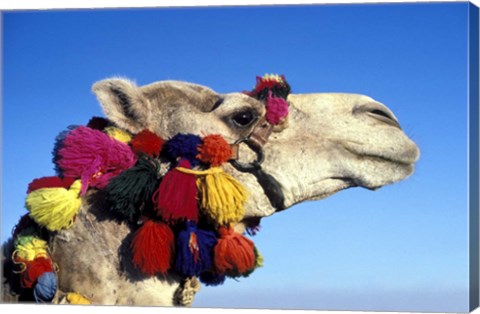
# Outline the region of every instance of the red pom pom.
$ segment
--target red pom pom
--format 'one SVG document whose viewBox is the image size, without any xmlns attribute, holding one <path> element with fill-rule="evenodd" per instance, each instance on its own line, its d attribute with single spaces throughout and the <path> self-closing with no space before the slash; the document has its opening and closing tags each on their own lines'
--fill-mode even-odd
<svg viewBox="0 0 480 314">
<path fill-rule="evenodd" d="M 157 212 L 165 221 L 174 222 L 185 219 L 197 222 L 198 220 L 197 193 L 196 180 L 195 175 L 183 173 L 176 169 L 173 169 L 166 174 L 154 196 L 154 200 L 156 197 L 156 208 Z M 177 166 L 180 167 L 191 169 L 190 161 L 182 159 Z"/>
<path fill-rule="evenodd" d="M 71 177 L 59 178 L 61 177 L 54 176 L 50 176 L 48 177 L 44 177 L 36 179 L 35 179 L 30 183 L 28 187 L 27 194 L 36 190 L 43 188 L 57 188 L 62 187 L 67 189 L 72 185 L 75 180 L 75 178 Z"/>
<path fill-rule="evenodd" d="M 159 156 L 162 148 L 165 142 L 165 141 L 154 133 L 146 129 L 135 135 L 131 142 L 132 148 L 136 153 L 143 153 L 147 154 L 152 157 Z"/>
<path fill-rule="evenodd" d="M 214 249 L 214 262 L 217 273 L 224 274 L 236 277 L 237 276 L 248 273 L 255 267 L 255 254 L 253 242 L 240 234 L 235 232 L 233 226 L 228 227 L 220 227 L 219 230 L 220 238 Z"/>
<path fill-rule="evenodd" d="M 43 257 L 39 257 L 31 261 L 26 263 L 26 270 L 22 273 L 21 280 L 21 286 L 25 288 L 32 288 L 33 286 L 41 275 L 46 272 L 53 272 L 53 266 L 52 261 L 48 258 Z"/>
<path fill-rule="evenodd" d="M 230 159 L 232 155 L 232 151 L 230 146 L 221 135 L 213 134 L 204 137 L 201 144 L 198 147 L 199 154 L 197 156 L 202 162 L 209 163 L 214 167 L 219 166 L 224 163 Z"/>
<path fill-rule="evenodd" d="M 158 274 L 165 274 L 170 268 L 174 254 L 174 235 L 171 229 L 164 222 L 156 222 L 148 219 L 136 232 L 131 245 L 133 256 L 133 264 L 141 270 L 145 274 L 152 276 Z"/>
<path fill-rule="evenodd" d="M 272 89 L 276 87 L 280 87 L 284 86 L 286 81 L 284 76 L 282 75 L 275 75 L 271 74 L 273 75 L 266 75 L 262 77 L 257 76 L 256 79 L 256 85 L 253 92 L 258 93 L 260 92 L 264 89 Z"/>
</svg>

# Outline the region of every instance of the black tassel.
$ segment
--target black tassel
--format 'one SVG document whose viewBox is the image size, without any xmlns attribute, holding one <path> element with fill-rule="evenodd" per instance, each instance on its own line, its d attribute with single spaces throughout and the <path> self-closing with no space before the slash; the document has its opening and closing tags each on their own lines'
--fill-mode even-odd
<svg viewBox="0 0 480 314">
<path fill-rule="evenodd" d="M 112 179 L 105 189 L 106 198 L 110 206 L 110 209 L 130 220 L 137 218 L 144 212 L 145 208 L 153 208 L 153 204 L 152 197 L 159 185 L 158 170 L 158 166 L 153 159 L 146 158 L 140 158 L 135 166 L 121 173 L 116 178 Z"/>
</svg>

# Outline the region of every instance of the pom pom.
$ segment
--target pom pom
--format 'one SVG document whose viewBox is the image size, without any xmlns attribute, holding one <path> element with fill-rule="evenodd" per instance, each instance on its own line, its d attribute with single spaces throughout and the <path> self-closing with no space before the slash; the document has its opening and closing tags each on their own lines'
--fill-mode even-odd
<svg viewBox="0 0 480 314">
<path fill-rule="evenodd" d="M 221 165 L 230 159 L 232 155 L 232 151 L 230 146 L 221 135 L 213 134 L 204 137 L 201 144 L 199 145 L 198 150 L 199 153 L 196 157 L 205 163 L 210 164 L 214 167 L 220 166 Z"/>
<path fill-rule="evenodd" d="M 67 189 L 72 185 L 75 180 L 75 178 L 69 177 L 62 178 L 54 176 L 49 176 L 51 177 L 44 177 L 36 179 L 35 179 L 30 183 L 28 187 L 27 194 L 39 189 L 44 188 L 60 188 L 62 187 Z"/>
<path fill-rule="evenodd" d="M 134 136 L 131 142 L 132 149 L 138 154 L 141 153 L 146 154 L 152 157 L 159 156 L 165 141 L 154 133 L 147 129 L 145 129 Z"/>
<path fill-rule="evenodd" d="M 66 299 L 68 303 L 68 304 L 77 305 L 88 305 L 92 303 L 84 296 L 78 293 L 69 293 L 66 295 Z"/>
<path fill-rule="evenodd" d="M 184 158 L 188 160 L 193 167 L 198 165 L 199 161 L 196 157 L 198 153 L 197 147 L 201 144 L 201 137 L 191 134 L 186 134 L 178 133 L 165 143 L 165 149 L 168 156 L 173 160 L 177 160 L 177 158 Z"/>
<path fill-rule="evenodd" d="M 110 121 L 102 117 L 92 117 L 89 121 L 87 125 L 89 128 L 97 130 L 102 131 L 107 127 L 110 125 Z"/>
<path fill-rule="evenodd" d="M 133 264 L 142 271 L 142 273 L 152 276 L 158 274 L 165 274 L 170 269 L 174 253 L 174 235 L 171 229 L 164 222 L 155 222 L 151 220 L 147 220 L 136 232 L 132 241 L 131 245 L 133 256 Z"/>
<path fill-rule="evenodd" d="M 263 257 L 256 247 L 254 247 L 255 261 L 255 267 L 241 275 L 247 277 L 257 268 L 263 267 L 264 260 Z"/>
<path fill-rule="evenodd" d="M 20 219 L 18 223 L 17 223 L 12 231 L 12 238 L 17 238 L 20 234 L 33 232 L 36 228 L 35 229 L 36 225 L 35 222 L 31 219 L 28 213 L 23 215 Z"/>
<path fill-rule="evenodd" d="M 58 166 L 58 162 L 60 158 L 59 153 L 60 149 L 63 147 L 65 139 L 70 133 L 72 131 L 79 127 L 80 126 L 74 125 L 72 125 L 66 128 L 68 129 L 61 132 L 56 136 L 54 144 L 53 153 L 52 151 L 53 158 L 52 160 L 54 164 L 54 168 L 56 173 L 60 175 L 62 174 L 62 169 Z"/>
<path fill-rule="evenodd" d="M 187 174 L 195 174 L 197 177 L 197 186 L 199 190 L 200 200 L 200 205 L 209 217 L 219 225 L 225 225 L 233 222 L 237 222 L 243 218 L 245 212 L 244 205 L 247 199 L 248 195 L 247 191 L 242 184 L 241 184 L 230 175 L 226 173 L 219 167 L 213 167 L 204 171 L 200 171 L 178 168 L 178 170 Z"/>
<path fill-rule="evenodd" d="M 158 169 L 153 160 L 141 158 L 135 166 L 121 173 L 116 177 L 112 179 L 105 189 L 106 198 L 110 205 L 111 210 L 119 213 L 128 219 L 132 219 L 137 215 L 138 217 L 145 208 L 153 208 L 152 197 L 158 187 L 159 181 L 157 177 Z"/>
<path fill-rule="evenodd" d="M 244 275 L 250 272 L 255 266 L 255 259 L 254 246 L 253 242 L 240 234 L 235 232 L 232 226 L 228 227 L 222 227 L 219 228 L 220 239 L 214 249 L 214 262 L 216 271 L 221 274 L 226 274 L 227 276 L 236 277 Z"/>
<path fill-rule="evenodd" d="M 213 253 L 213 248 L 217 242 L 215 234 L 210 231 L 198 229 L 194 222 L 189 221 L 185 223 L 184 229 L 179 232 L 176 239 L 176 255 L 175 270 L 183 276 L 190 277 L 199 275 L 203 270 L 211 269 L 213 265 L 212 261 Z"/>
<path fill-rule="evenodd" d="M 77 180 L 71 185 L 70 189 L 60 188 L 42 188 L 29 193 L 26 200 L 26 209 L 30 212 L 30 216 L 35 222 L 51 231 L 56 231 L 61 229 L 68 228 L 73 224 L 73 220 L 81 205 L 81 200 L 79 196 L 81 187 L 80 180 Z"/>
<path fill-rule="evenodd" d="M 63 142 L 63 146 L 58 152 L 57 164 L 59 169 L 61 169 L 64 176 L 71 177 L 81 178 L 82 186 L 81 195 L 85 194 L 89 186 L 102 189 L 108 184 L 109 180 L 125 170 L 132 167 L 136 162 L 136 157 L 127 144 L 122 143 L 97 130 L 93 130 L 86 127 L 79 127 L 69 133 Z"/>
<path fill-rule="evenodd" d="M 268 122 L 273 125 L 276 125 L 283 121 L 287 116 L 288 114 L 288 104 L 286 100 L 282 98 L 272 97 L 271 95 L 267 98 L 266 105 L 266 117 Z"/>
<path fill-rule="evenodd" d="M 290 86 L 283 75 L 269 75 L 267 74 L 262 77 L 257 76 L 256 80 L 256 84 L 253 91 L 245 93 L 260 100 L 265 100 L 268 96 L 271 91 L 275 96 L 280 97 L 286 99 L 291 91 Z"/>
<path fill-rule="evenodd" d="M 258 250 L 257 247 L 254 247 L 255 259 L 255 268 L 258 268 L 263 267 L 264 263 L 264 259 L 262 255 Z"/>
<path fill-rule="evenodd" d="M 41 303 L 50 302 L 54 297 L 56 293 L 57 289 L 57 278 L 54 272 L 48 272 L 42 274 L 38 279 L 33 291 L 34 299 L 35 297 L 36 302 Z"/>
<path fill-rule="evenodd" d="M 123 143 L 128 143 L 131 141 L 132 137 L 130 134 L 123 130 L 115 127 L 109 126 L 104 129 L 104 132 L 110 136 L 111 137 Z"/>
<path fill-rule="evenodd" d="M 208 286 L 216 286 L 221 285 L 225 282 L 226 276 L 223 274 L 219 274 L 215 273 L 212 271 L 207 271 L 200 274 L 199 278 L 201 282 Z"/>
<path fill-rule="evenodd" d="M 53 266 L 52 262 L 49 258 L 43 257 L 39 257 L 26 264 L 26 271 L 22 272 L 21 279 L 21 286 L 24 288 L 32 288 L 35 283 L 40 276 L 44 273 L 53 271 Z"/>
<path fill-rule="evenodd" d="M 13 256 L 15 261 L 18 259 L 26 261 L 32 261 L 38 257 L 47 257 L 48 255 L 47 251 L 48 247 L 47 242 L 37 237 L 29 235 L 24 236 L 20 236 L 16 239 L 14 244 L 15 246 L 15 250 Z"/>
<path fill-rule="evenodd" d="M 157 212 L 165 221 L 170 222 L 187 219 L 197 222 L 198 218 L 197 195 L 196 180 L 194 175 L 184 173 L 175 168 L 170 171 L 166 174 L 154 196 L 154 199 L 156 196 L 156 208 Z M 190 169 L 191 167 L 189 161 L 183 158 L 178 164 L 178 168 Z"/>
</svg>

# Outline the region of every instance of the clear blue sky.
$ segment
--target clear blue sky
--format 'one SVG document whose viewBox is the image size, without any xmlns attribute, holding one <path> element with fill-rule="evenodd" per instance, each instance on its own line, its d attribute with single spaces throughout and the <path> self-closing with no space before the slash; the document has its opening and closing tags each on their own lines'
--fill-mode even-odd
<svg viewBox="0 0 480 314">
<path fill-rule="evenodd" d="M 61 11 L 5 13 L 3 17 L 3 132 L 2 239 L 8 237 L 12 227 L 25 211 L 23 204 L 27 185 L 34 178 L 53 174 L 51 152 L 56 134 L 71 124 L 85 124 L 91 116 L 100 115 L 101 111 L 90 89 L 93 82 L 114 75 L 122 75 L 136 80 L 141 85 L 164 79 L 186 80 L 209 86 L 220 92 L 241 91 L 253 87 L 255 75 L 274 72 L 287 75 L 295 93 L 322 92 L 348 92 L 366 94 L 388 105 L 396 114 L 405 130 L 421 148 L 422 154 L 415 174 L 407 180 L 374 192 L 358 189 L 344 191 L 322 201 L 305 203 L 262 221 L 262 231 L 254 239 L 265 258 L 265 266 L 246 279 L 230 280 L 223 287 L 205 288 L 197 295 L 194 306 L 268 308 L 466 312 L 468 303 L 467 122 L 467 3 L 443 4 L 331 5 L 280 7 Z"/>
</svg>

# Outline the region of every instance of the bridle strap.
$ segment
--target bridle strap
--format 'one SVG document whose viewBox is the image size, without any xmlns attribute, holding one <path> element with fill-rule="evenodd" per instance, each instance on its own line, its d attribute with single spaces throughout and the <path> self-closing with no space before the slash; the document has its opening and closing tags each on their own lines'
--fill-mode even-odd
<svg viewBox="0 0 480 314">
<path fill-rule="evenodd" d="M 233 167 L 239 171 L 253 174 L 264 191 L 265 194 L 276 211 L 281 211 L 285 209 L 285 198 L 280 183 L 271 175 L 262 170 L 261 165 L 265 158 L 263 147 L 267 142 L 273 130 L 273 126 L 263 117 L 257 124 L 252 131 L 249 136 L 239 139 L 231 146 L 234 153 L 230 161 Z M 245 143 L 256 155 L 256 160 L 248 163 L 239 162 L 239 145 Z"/>
</svg>

